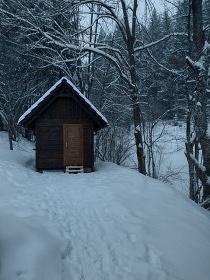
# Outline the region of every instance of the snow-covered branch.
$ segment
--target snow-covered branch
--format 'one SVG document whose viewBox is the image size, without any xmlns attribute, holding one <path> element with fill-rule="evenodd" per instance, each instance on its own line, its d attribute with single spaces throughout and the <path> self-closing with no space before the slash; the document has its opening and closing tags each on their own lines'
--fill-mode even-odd
<svg viewBox="0 0 210 280">
<path fill-rule="evenodd" d="M 123 24 L 120 20 L 117 14 L 114 12 L 115 8 L 115 7 L 112 6 L 112 3 L 108 4 L 106 2 L 99 0 L 85 0 L 83 1 L 76 1 L 75 0 L 74 5 L 82 6 L 81 5 L 91 4 L 89 3 L 94 4 L 99 5 L 99 6 L 104 8 L 106 12 L 105 15 L 106 17 L 111 19 L 116 23 L 120 30 L 125 41 L 127 38 L 127 34 L 126 36 L 125 28 Z"/>
<path fill-rule="evenodd" d="M 183 70 L 181 71 L 176 70 L 172 69 L 170 69 L 164 66 L 164 65 L 157 61 L 157 60 L 152 54 L 149 50 L 148 48 L 147 51 L 149 55 L 156 64 L 163 69 L 166 70 L 166 71 L 179 76 L 183 76 Z"/>
<path fill-rule="evenodd" d="M 163 37 L 162 38 L 150 43 L 134 48 L 135 53 L 136 52 L 141 51 L 145 49 L 149 48 L 158 44 L 161 42 L 162 42 L 172 37 L 183 36 L 187 36 L 187 34 L 185 33 L 172 33 L 170 34 L 169 34 Z"/>
<path fill-rule="evenodd" d="M 186 58 L 186 62 L 194 72 L 199 74 L 200 73 L 204 71 L 206 71 L 205 64 L 205 57 L 203 54 L 198 61 L 193 61 L 191 58 L 187 56 Z"/>
<path fill-rule="evenodd" d="M 191 154 L 190 155 L 188 159 L 193 163 L 195 167 L 197 172 L 196 172 L 198 177 L 202 183 L 203 184 L 205 184 L 206 183 L 208 178 L 206 173 L 206 169 L 205 166 L 201 165 L 198 161 L 194 156 L 195 155 Z"/>
</svg>

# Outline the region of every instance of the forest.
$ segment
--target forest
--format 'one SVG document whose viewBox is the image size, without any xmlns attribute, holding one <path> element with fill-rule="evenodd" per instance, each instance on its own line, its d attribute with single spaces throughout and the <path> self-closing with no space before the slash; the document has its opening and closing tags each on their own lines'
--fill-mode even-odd
<svg viewBox="0 0 210 280">
<path fill-rule="evenodd" d="M 185 155 L 188 163 L 189 179 L 189 196 L 193 201 L 210 210 L 210 137 L 209 114 L 210 74 L 210 0 L 191 0 L 163 1 L 162 10 L 155 6 L 155 1 L 149 0 L 50 0 L 27 1 L 23 0 L 0 0 L 0 127 L 8 132 L 11 150 L 13 148 L 12 141 L 18 141 L 21 132 L 26 136 L 31 134 L 27 131 L 22 131 L 17 122 L 22 113 L 55 83 L 59 79 L 64 76 L 71 80 L 80 90 L 105 115 L 109 122 L 109 127 L 98 133 L 95 140 L 95 157 L 101 160 L 110 161 L 122 165 L 129 156 L 131 150 L 135 149 L 137 168 L 140 173 L 160 180 L 156 164 L 155 143 L 162 131 L 157 136 L 154 132 L 156 127 L 161 123 L 163 128 L 165 123 L 170 122 L 177 126 L 181 122 L 186 124 L 185 143 Z"/>
</svg>

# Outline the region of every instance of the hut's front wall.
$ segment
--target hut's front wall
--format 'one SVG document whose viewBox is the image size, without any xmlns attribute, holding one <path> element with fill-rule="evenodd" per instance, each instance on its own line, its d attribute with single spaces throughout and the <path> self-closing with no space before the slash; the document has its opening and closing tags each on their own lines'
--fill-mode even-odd
<svg viewBox="0 0 210 280">
<path fill-rule="evenodd" d="M 82 108 L 79 104 L 69 97 L 59 97 L 47 108 L 46 108 L 36 121 L 36 169 L 49 169 L 64 168 L 64 152 L 63 129 L 63 125 L 68 124 L 83 124 L 83 166 L 88 168 L 92 168 L 94 164 L 93 123 L 93 121 L 90 117 Z"/>
</svg>

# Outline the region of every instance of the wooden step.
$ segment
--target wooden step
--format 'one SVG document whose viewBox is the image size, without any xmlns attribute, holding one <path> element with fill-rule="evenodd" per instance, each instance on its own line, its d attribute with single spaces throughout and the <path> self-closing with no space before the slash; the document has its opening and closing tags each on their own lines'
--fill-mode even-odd
<svg viewBox="0 0 210 280">
<path fill-rule="evenodd" d="M 83 166 L 66 166 L 66 171 L 64 172 L 69 173 L 84 173 L 84 169 Z"/>
</svg>

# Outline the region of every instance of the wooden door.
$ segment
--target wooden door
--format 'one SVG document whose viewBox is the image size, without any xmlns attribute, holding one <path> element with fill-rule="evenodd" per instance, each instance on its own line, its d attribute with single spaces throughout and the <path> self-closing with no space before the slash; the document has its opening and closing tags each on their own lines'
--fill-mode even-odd
<svg viewBox="0 0 210 280">
<path fill-rule="evenodd" d="M 81 124 L 66 124 L 64 125 L 63 126 L 64 146 L 64 166 L 83 166 L 83 125 Z"/>
</svg>

